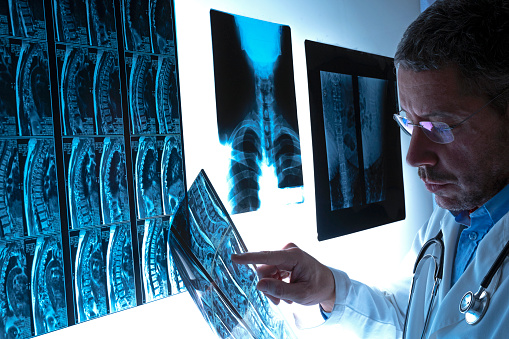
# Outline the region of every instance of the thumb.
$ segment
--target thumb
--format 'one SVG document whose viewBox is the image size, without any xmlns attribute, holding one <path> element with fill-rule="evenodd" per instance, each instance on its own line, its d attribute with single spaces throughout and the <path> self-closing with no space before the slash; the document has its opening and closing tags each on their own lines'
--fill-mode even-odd
<svg viewBox="0 0 509 339">
<path fill-rule="evenodd" d="M 275 298 L 290 301 L 295 301 L 296 293 L 294 284 L 284 282 L 277 279 L 266 278 L 260 280 L 257 285 L 258 290 Z"/>
</svg>

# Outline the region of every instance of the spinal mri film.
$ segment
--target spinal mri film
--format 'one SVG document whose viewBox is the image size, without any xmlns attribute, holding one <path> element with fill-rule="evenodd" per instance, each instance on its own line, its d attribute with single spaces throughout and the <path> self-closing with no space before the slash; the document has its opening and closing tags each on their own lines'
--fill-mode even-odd
<svg viewBox="0 0 509 339">
<path fill-rule="evenodd" d="M 173 1 L 87 0 L 0 0 L 0 338 L 30 338 L 187 291 L 169 250 L 167 240 L 170 222 L 180 201 L 185 197 L 185 181 Z"/>
<path fill-rule="evenodd" d="M 97 154 L 95 138 L 76 138 L 64 140 L 64 147 L 69 155 L 67 179 L 68 189 L 69 213 L 71 217 L 70 224 L 70 229 L 77 229 L 85 227 L 96 226 L 100 224 L 100 200 L 98 176 L 98 169 L 100 159 Z"/>
<path fill-rule="evenodd" d="M 303 201 L 302 188 L 303 184 L 299 134 L 298 130 L 291 49 L 290 28 L 286 26 L 211 10 L 211 18 L 218 131 L 220 143 L 230 149 L 229 169 L 225 176 L 227 182 L 229 211 L 233 214 L 258 210 L 263 203 L 262 194 L 265 199 L 274 198 L 274 203 L 299 203 Z M 277 184 L 264 185 L 263 177 L 272 177 Z M 265 201 L 268 205 L 273 202 Z"/>
<path fill-rule="evenodd" d="M 20 135 L 24 136 L 51 135 L 53 130 L 52 114 L 50 94 L 48 62 L 46 48 L 48 46 L 44 43 L 27 42 L 23 41 L 19 55 L 16 78 L 16 96 Z"/>
<path fill-rule="evenodd" d="M 18 126 L 17 115 L 16 90 L 15 84 L 16 80 L 16 74 L 17 62 L 19 53 L 17 53 L 12 49 L 16 50 L 16 44 L 11 45 L 11 40 L 7 38 L 0 38 L 0 91 L 4 94 L 0 96 L 0 134 L 3 136 L 13 136 L 17 135 Z"/>
<path fill-rule="evenodd" d="M 12 36 L 27 38 L 46 39 L 46 24 L 44 14 L 44 2 L 39 0 L 8 0 L 11 29 Z"/>
<path fill-rule="evenodd" d="M 122 138 L 105 138 L 103 144 L 102 156 L 100 161 L 99 180 L 102 217 L 103 224 L 119 222 L 129 221 L 129 206 L 126 167 L 125 152 L 124 143 Z"/>
<path fill-rule="evenodd" d="M 20 237 L 24 235 L 23 222 L 23 192 L 21 184 L 21 173 L 18 154 L 17 140 L 7 139 L 5 140 L 0 140 L 0 239 L 10 239 Z"/>
<path fill-rule="evenodd" d="M 134 277 L 134 264 L 132 250 L 132 239 L 130 231 L 130 224 L 121 224 L 110 227 L 110 235 L 107 253 L 107 281 L 109 306 L 110 314 L 136 306 L 135 284 Z"/>
<path fill-rule="evenodd" d="M 33 258 L 31 281 L 31 292 L 35 335 L 39 335 L 51 332 L 68 326 L 67 312 L 67 306 L 65 294 L 65 284 L 62 249 L 61 243 L 58 235 L 52 236 L 37 238 L 35 244 L 27 245 L 27 257 L 29 252 Z"/>
<path fill-rule="evenodd" d="M 14 338 L 18 337 L 25 338 L 31 336 L 32 311 L 31 311 L 30 278 L 30 274 L 22 240 L 17 242 L 0 243 L 0 332 L 4 338 Z"/>
<path fill-rule="evenodd" d="M 57 232 L 60 228 L 60 216 L 55 157 L 53 139 L 37 139 L 33 138 L 28 140 L 28 145 L 23 145 L 24 157 L 24 176 L 23 189 L 25 194 L 24 201 L 26 224 L 28 235 L 32 236 Z"/>
<path fill-rule="evenodd" d="M 231 254 L 248 251 L 208 178 L 202 169 L 188 191 L 188 204 L 181 204 L 172 222 L 170 249 L 182 275 L 187 288 L 206 320 L 220 338 L 291 338 L 295 337 L 282 316 L 270 303 L 265 295 L 255 288 L 258 280 L 254 266 L 238 265 L 231 261 Z"/>
</svg>

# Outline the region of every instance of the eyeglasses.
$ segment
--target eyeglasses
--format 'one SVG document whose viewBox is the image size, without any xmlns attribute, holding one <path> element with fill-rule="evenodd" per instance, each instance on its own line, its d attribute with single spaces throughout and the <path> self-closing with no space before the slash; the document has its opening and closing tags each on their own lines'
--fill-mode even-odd
<svg viewBox="0 0 509 339">
<path fill-rule="evenodd" d="M 432 141 L 441 144 L 446 144 L 450 143 L 454 140 L 454 136 L 452 132 L 453 129 L 459 126 L 481 111 L 508 90 L 508 87 L 501 92 L 476 111 L 457 124 L 449 126 L 447 123 L 441 122 L 420 121 L 420 122 L 416 124 L 411 122 L 405 117 L 398 114 L 394 114 L 393 117 L 396 121 L 401 129 L 408 135 L 411 136 L 415 126 L 421 128 L 425 135 Z"/>
</svg>

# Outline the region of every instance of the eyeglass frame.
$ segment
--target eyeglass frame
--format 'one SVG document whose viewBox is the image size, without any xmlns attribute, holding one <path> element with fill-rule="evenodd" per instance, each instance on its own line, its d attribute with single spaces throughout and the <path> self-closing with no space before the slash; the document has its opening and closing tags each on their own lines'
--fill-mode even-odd
<svg viewBox="0 0 509 339">
<path fill-rule="evenodd" d="M 443 124 L 448 127 L 440 130 L 443 131 L 451 131 L 461 125 L 465 122 L 488 106 L 492 103 L 504 93 L 509 90 L 509 87 L 507 87 L 480 108 L 460 122 L 456 124 L 452 125 L 442 122 L 437 121 L 435 122 L 425 121 L 421 121 L 418 123 L 413 123 L 408 119 L 398 114 L 393 114 L 393 118 L 397 123 L 400 128 L 408 135 L 410 136 L 412 135 L 402 123 L 399 119 L 404 119 L 408 121 L 407 125 L 414 127 L 425 128 L 422 124 L 428 122 L 432 124 L 435 123 L 439 123 Z M 442 144 L 446 144 L 450 143 L 454 141 L 454 134 L 451 133 L 452 138 L 450 141 L 444 142 L 435 141 L 428 136 L 428 134 L 424 133 L 428 139 L 436 143 Z M 403 112 L 407 112 L 401 109 L 398 113 Z"/>
</svg>

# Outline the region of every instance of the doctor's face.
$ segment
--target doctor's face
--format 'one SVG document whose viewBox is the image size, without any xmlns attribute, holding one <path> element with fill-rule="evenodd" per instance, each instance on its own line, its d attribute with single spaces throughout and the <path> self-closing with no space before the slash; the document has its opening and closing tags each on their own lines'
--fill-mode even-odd
<svg viewBox="0 0 509 339">
<path fill-rule="evenodd" d="M 420 128 L 414 127 L 406 159 L 408 164 L 418 168 L 418 172 L 428 191 L 435 194 L 435 198 L 438 205 L 451 211 L 468 210 L 481 206 L 509 183 L 509 152 L 507 148 L 509 141 L 509 110 L 502 114 L 489 105 L 453 130 L 454 140 L 447 144 L 441 144 L 431 141 Z M 400 68 L 398 72 L 398 83 L 400 103 L 408 119 L 415 124 L 422 121 L 443 122 L 451 126 L 459 123 L 485 105 L 491 98 L 466 93 L 460 85 L 458 72 L 454 67 L 437 70 L 416 72 Z"/>
</svg>

